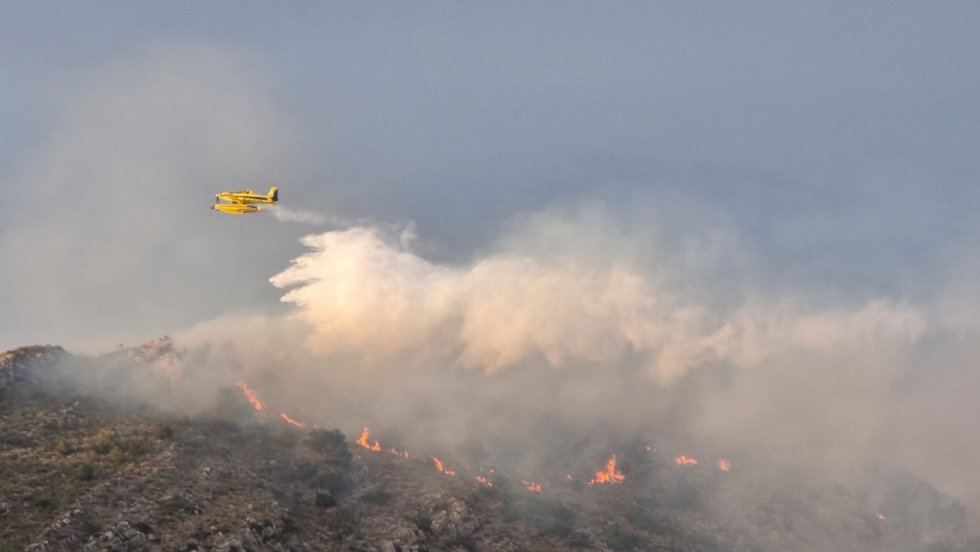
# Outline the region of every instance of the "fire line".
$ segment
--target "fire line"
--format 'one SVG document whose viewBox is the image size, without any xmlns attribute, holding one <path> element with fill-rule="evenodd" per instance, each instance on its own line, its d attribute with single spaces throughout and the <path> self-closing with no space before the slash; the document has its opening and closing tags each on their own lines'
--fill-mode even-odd
<svg viewBox="0 0 980 552">
<path fill-rule="evenodd" d="M 607 462 L 605 471 L 597 471 L 594 479 L 590 480 L 589 485 L 599 484 L 621 484 L 625 479 L 625 475 L 616 470 L 616 456 L 612 455 Z"/>
<path fill-rule="evenodd" d="M 675 458 L 675 463 L 679 465 L 697 465 L 699 462 L 695 459 L 684 455 L 680 455 Z"/>
</svg>

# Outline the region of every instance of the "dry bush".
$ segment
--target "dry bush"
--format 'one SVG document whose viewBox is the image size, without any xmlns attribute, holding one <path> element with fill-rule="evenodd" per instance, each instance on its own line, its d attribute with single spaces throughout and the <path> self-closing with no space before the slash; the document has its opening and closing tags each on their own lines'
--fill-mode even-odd
<svg viewBox="0 0 980 552">
<path fill-rule="evenodd" d="M 353 457 L 351 453 L 345 436 L 338 430 L 315 429 L 311 431 L 304 441 L 306 447 L 317 454 L 320 460 L 334 473 L 345 473 L 350 467 Z"/>
</svg>

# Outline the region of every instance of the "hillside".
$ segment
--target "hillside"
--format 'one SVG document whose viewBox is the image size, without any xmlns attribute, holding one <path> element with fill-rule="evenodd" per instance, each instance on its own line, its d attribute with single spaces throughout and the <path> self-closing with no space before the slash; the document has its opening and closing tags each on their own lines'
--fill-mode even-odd
<svg viewBox="0 0 980 552">
<path fill-rule="evenodd" d="M 96 358 L 79 357 L 51 346 L 23 347 L 0 355 L 0 550 L 233 550 L 482 551 L 557 550 L 768 551 L 978 551 L 980 543 L 967 537 L 964 507 L 911 475 L 886 471 L 852 481 L 833 478 L 814 470 L 776 464 L 748 473 L 722 460 L 698 463 L 629 442 L 604 463 L 586 464 L 578 472 L 542 472 L 533 480 L 504 466 L 481 466 L 470 457 L 446 458 L 382 447 L 367 430 L 360 436 L 311 426 L 261 409 L 261 393 L 242 382 L 224 387 L 200 414 L 180 414 L 134 395 L 122 400 L 111 389 L 133 379 L 161 395 L 180 373 L 180 352 L 166 339 Z"/>
</svg>

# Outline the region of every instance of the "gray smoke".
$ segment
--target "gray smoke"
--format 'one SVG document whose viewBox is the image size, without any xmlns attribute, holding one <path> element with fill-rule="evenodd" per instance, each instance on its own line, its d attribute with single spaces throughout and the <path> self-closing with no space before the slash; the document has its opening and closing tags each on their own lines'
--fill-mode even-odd
<svg viewBox="0 0 980 552">
<path fill-rule="evenodd" d="M 909 400 L 925 401 L 924 390 L 948 383 L 909 384 L 925 365 L 966 345 L 937 321 L 935 308 L 881 296 L 848 303 L 765 289 L 748 281 L 711 288 L 712 274 L 740 262 L 738 248 L 699 248 L 704 254 L 666 244 L 654 220 L 623 221 L 628 211 L 592 203 L 550 209 L 518 219 L 496 243 L 465 263 L 436 262 L 418 252 L 426 247 L 412 226 L 358 226 L 304 237 L 307 252 L 270 280 L 294 309 L 284 317 L 264 317 L 239 326 L 234 317 L 205 324 L 177 336 L 188 344 L 224 342 L 244 366 L 300 414 L 353 431 L 367 424 L 405 441 L 451 450 L 481 442 L 529 450 L 529 465 L 548 453 L 533 446 L 556 427 L 593 438 L 597 448 L 631 439 L 670 440 L 681 445 L 709 444 L 714 448 L 842 467 L 869 462 L 911 464 L 932 474 L 946 473 L 947 462 L 923 463 L 919 452 L 926 444 L 953 449 L 962 445 L 924 434 L 914 443 L 905 439 Z M 919 422 L 955 423 L 926 413 Z M 740 241 L 719 230 L 729 245 Z"/>
</svg>

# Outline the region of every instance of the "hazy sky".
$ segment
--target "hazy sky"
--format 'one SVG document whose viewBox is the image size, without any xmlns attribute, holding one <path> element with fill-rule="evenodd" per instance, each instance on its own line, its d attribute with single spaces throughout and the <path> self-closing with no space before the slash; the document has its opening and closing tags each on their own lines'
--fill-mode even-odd
<svg viewBox="0 0 980 552">
<path fill-rule="evenodd" d="M 400 224 L 412 221 L 429 258 L 465 263 L 495 242 L 513 218 L 558 205 L 589 201 L 636 208 L 667 236 L 724 235 L 739 245 L 738 280 L 838 297 L 930 301 L 950 289 L 973 288 L 978 168 L 980 9 L 975 3 L 564 2 L 298 3 L 235 2 L 7 3 L 0 7 L 0 117 L 0 349 L 37 341 L 102 348 L 152 337 L 231 312 L 276 309 L 281 292 L 267 282 L 305 249 L 297 241 L 312 228 L 267 217 L 224 217 L 208 209 L 215 191 L 280 185 L 283 203 L 336 218 Z"/>
</svg>

